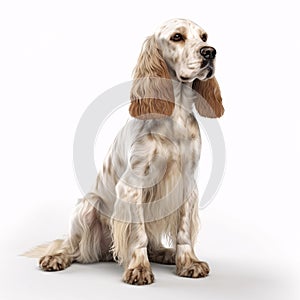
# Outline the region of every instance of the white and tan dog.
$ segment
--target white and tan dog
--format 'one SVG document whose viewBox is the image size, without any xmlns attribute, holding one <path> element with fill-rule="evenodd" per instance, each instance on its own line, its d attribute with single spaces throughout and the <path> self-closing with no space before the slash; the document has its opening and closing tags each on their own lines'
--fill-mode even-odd
<svg viewBox="0 0 300 300">
<path fill-rule="evenodd" d="M 64 240 L 57 240 L 46 246 L 39 246 L 27 255 L 42 254 L 39 263 L 41 269 L 47 271 L 58 271 L 70 266 L 72 262 L 88 263 L 102 261 L 116 260 L 125 267 L 123 280 L 130 284 L 151 284 L 154 278 L 149 261 L 166 264 L 176 264 L 177 275 L 188 277 L 206 277 L 209 272 L 208 264 L 199 260 L 193 250 L 198 228 L 198 194 L 194 175 L 199 161 L 201 144 L 199 128 L 193 113 L 193 106 L 203 116 L 215 118 L 222 116 L 224 110 L 218 84 L 214 76 L 216 50 L 207 44 L 207 33 L 190 20 L 174 19 L 165 23 L 151 36 L 144 43 L 135 71 L 129 111 L 133 118 L 118 134 L 106 158 L 98 176 L 93 190 L 78 202 L 73 218 L 69 236 Z M 166 236 L 171 248 L 164 248 L 162 241 Z"/>
</svg>

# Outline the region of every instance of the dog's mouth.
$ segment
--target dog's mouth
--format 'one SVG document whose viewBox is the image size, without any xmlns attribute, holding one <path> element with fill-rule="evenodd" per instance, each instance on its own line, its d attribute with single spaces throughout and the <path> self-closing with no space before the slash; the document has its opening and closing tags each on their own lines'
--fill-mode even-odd
<svg viewBox="0 0 300 300">
<path fill-rule="evenodd" d="M 211 78 L 214 74 L 214 68 L 210 66 L 209 66 L 206 68 L 207 72 L 206 79 L 207 79 Z"/>
<path fill-rule="evenodd" d="M 197 77 L 201 80 L 207 80 L 213 77 L 214 75 L 214 71 L 215 71 L 213 66 L 209 64 L 210 65 L 208 65 L 199 72 L 199 77 Z"/>
<path fill-rule="evenodd" d="M 190 77 L 180 76 L 180 81 L 183 82 L 190 82 L 191 80 L 191 78 Z"/>
<path fill-rule="evenodd" d="M 207 80 L 213 77 L 214 76 L 214 72 L 215 70 L 213 62 L 209 60 L 206 60 L 201 63 L 197 62 L 197 65 L 194 61 L 193 64 L 189 64 L 187 69 L 182 75 L 178 74 L 177 75 L 178 80 L 184 83 L 192 82 L 197 78 L 201 80 Z M 186 74 L 184 74 L 184 73 L 188 73 Z"/>
</svg>

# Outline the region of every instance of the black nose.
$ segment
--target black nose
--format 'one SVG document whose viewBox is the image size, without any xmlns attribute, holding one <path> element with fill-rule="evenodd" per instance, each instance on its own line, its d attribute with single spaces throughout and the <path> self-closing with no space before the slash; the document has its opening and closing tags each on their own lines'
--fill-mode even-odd
<svg viewBox="0 0 300 300">
<path fill-rule="evenodd" d="M 213 47 L 205 46 L 200 49 L 200 53 L 204 58 L 209 59 L 214 59 L 216 55 L 216 51 Z"/>
</svg>

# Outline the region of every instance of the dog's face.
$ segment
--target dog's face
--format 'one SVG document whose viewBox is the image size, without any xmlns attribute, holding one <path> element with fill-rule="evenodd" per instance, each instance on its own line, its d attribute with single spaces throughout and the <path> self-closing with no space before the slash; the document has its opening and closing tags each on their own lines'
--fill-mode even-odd
<svg viewBox="0 0 300 300">
<path fill-rule="evenodd" d="M 181 82 L 191 82 L 195 79 L 204 80 L 211 78 L 214 74 L 216 50 L 212 47 L 208 46 L 207 41 L 207 33 L 200 27 L 196 24 L 188 20 L 175 19 L 167 22 L 158 29 L 155 34 L 160 51 L 173 75 Z"/>
</svg>

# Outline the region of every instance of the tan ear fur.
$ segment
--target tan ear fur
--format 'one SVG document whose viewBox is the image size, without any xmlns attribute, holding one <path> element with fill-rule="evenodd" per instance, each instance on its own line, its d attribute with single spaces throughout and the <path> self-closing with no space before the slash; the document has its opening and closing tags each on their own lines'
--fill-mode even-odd
<svg viewBox="0 0 300 300">
<path fill-rule="evenodd" d="M 201 116 L 212 118 L 217 118 L 222 116 L 224 112 L 224 108 L 222 104 L 222 100 L 220 88 L 218 83 L 215 77 L 212 78 L 205 81 L 201 81 L 197 79 L 193 82 L 193 89 L 198 93 L 198 97 L 195 103 L 195 107 Z"/>
<path fill-rule="evenodd" d="M 131 116 L 141 119 L 161 118 L 172 114 L 175 105 L 174 100 L 173 89 L 169 73 L 167 66 L 158 49 L 154 36 L 149 36 L 145 42 L 137 63 L 137 65 L 134 71 L 134 79 L 130 96 L 131 102 L 129 110 Z"/>
</svg>

